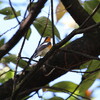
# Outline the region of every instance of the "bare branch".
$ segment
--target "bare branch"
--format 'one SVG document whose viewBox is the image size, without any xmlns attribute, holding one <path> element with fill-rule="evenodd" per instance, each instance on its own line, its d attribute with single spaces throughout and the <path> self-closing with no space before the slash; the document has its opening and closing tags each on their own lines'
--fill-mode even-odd
<svg viewBox="0 0 100 100">
<path fill-rule="evenodd" d="M 19 25 L 20 23 L 20 22 L 17 17 L 16 13 L 12 5 L 11 0 L 9 0 L 9 3 L 11 7 L 15 17 L 18 23 Z"/>
<path fill-rule="evenodd" d="M 53 42 L 53 46 L 55 44 L 55 40 L 54 33 L 55 32 L 54 29 L 54 19 L 53 6 L 53 0 L 51 0 L 51 14 L 52 26 L 52 32 Z"/>
<path fill-rule="evenodd" d="M 90 16 L 87 17 L 85 21 L 84 21 L 80 27 L 80 28 L 84 27 L 95 14 L 99 9 L 100 7 L 100 2 L 95 9 L 93 11 Z"/>
<path fill-rule="evenodd" d="M 33 22 L 37 16 L 40 12 L 47 0 L 39 0 L 35 6 L 33 10 L 32 8 L 32 12 L 31 10 L 29 14 L 27 17 L 24 21 L 21 22 L 20 27 L 19 29 L 13 37 L 5 44 L 0 48 L 0 59 L 12 49 L 19 41 L 25 34 L 29 28 L 30 26 Z"/>
<path fill-rule="evenodd" d="M 18 26 L 19 24 L 7 30 L 3 33 L 0 35 L 0 37 L 4 35 L 5 34 Z"/>
</svg>

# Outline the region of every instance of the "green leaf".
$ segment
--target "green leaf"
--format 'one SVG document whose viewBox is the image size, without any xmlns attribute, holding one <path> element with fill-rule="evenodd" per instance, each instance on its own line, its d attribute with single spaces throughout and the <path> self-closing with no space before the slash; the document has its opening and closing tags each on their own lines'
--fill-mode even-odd
<svg viewBox="0 0 100 100">
<path fill-rule="evenodd" d="M 88 67 L 91 63 L 91 61 L 89 61 L 85 63 L 80 66 L 80 69 L 88 68 Z"/>
<path fill-rule="evenodd" d="M 17 56 L 15 55 L 10 54 L 10 55 L 2 58 L 0 62 L 3 63 L 10 63 L 11 62 L 15 64 L 17 63 Z M 18 65 L 23 68 L 27 65 L 27 62 L 21 59 L 20 60 Z"/>
<path fill-rule="evenodd" d="M 60 89 L 60 88 L 63 89 L 69 90 L 65 92 L 73 92 L 74 90 L 77 86 L 78 85 L 74 83 L 69 81 L 63 81 L 58 83 L 57 83 L 52 86 L 53 87 L 59 88 L 59 91 L 58 89 L 56 90 L 57 89 L 53 90 L 55 89 L 51 90 L 53 89 L 48 89 L 48 91 L 57 92 L 62 92 Z"/>
<path fill-rule="evenodd" d="M 89 0 L 91 1 L 86 1 L 84 2 L 84 6 L 86 10 L 89 14 L 91 14 L 95 8 L 96 8 L 100 1 L 98 0 Z M 95 14 L 93 17 L 93 18 L 96 22 L 100 22 L 100 8 Z"/>
<path fill-rule="evenodd" d="M 8 15 L 5 17 L 3 18 L 6 20 L 15 18 L 15 15 L 13 13 L 12 15 Z M 17 10 L 16 15 L 19 16 L 21 15 L 19 10 L 18 12 Z"/>
<path fill-rule="evenodd" d="M 3 57 L 0 62 L 3 63 L 7 63 L 14 62 L 15 64 L 17 57 L 16 55 L 8 55 L 10 56 Z"/>
<path fill-rule="evenodd" d="M 5 39 L 4 38 L 0 40 L 0 48 L 4 43 Z"/>
<path fill-rule="evenodd" d="M 27 65 L 27 62 L 24 60 L 20 59 L 19 64 L 20 67 L 23 68 Z"/>
<path fill-rule="evenodd" d="M 14 72 L 12 70 L 11 71 L 9 67 L 5 67 L 1 70 L 0 71 L 0 83 L 3 83 L 11 78 L 15 77 L 14 76 Z"/>
<path fill-rule="evenodd" d="M 91 86 L 97 77 L 98 75 L 100 73 L 99 70 L 97 70 L 98 69 L 100 68 L 100 61 L 94 60 L 91 61 L 91 63 L 88 65 L 88 68 L 86 72 L 89 72 L 89 73 L 86 73 L 83 75 L 83 79 L 84 79 L 82 83 L 79 88 L 80 88 L 80 92 L 82 92 L 85 93 L 86 90 Z M 97 70 L 97 71 L 96 70 Z M 93 72 L 92 72 L 93 71 Z"/>
<path fill-rule="evenodd" d="M 27 34 L 26 38 L 28 41 L 31 34 L 31 28 L 29 28 Z"/>
<path fill-rule="evenodd" d="M 2 4 L 2 1 L 0 1 L 0 4 Z"/>
<path fill-rule="evenodd" d="M 45 17 L 40 17 L 36 19 L 33 24 L 41 36 L 43 34 L 43 37 L 49 36 L 52 37 L 52 22 L 48 18 Z M 57 29 L 56 26 L 54 26 L 54 33 L 60 39 L 60 35 Z M 43 33 L 44 33 L 44 34 Z"/>
<path fill-rule="evenodd" d="M 0 14 L 8 15 L 12 15 L 13 14 L 12 9 L 11 7 L 7 7 L 5 8 L 4 8 L 0 10 Z"/>
<path fill-rule="evenodd" d="M 26 100 L 32 97 L 33 95 L 32 96 L 30 95 L 28 96 L 27 96 L 20 100 Z"/>
<path fill-rule="evenodd" d="M 59 97 L 55 97 L 57 96 L 54 97 L 47 100 L 65 100 L 63 98 Z"/>
<path fill-rule="evenodd" d="M 8 7 L 4 8 L 0 10 L 0 14 L 7 15 L 3 18 L 6 20 L 10 19 L 15 18 L 15 16 L 13 12 L 11 7 Z M 17 10 L 17 12 L 14 10 L 17 16 L 20 16 L 21 15 L 19 10 L 18 12 Z"/>
</svg>

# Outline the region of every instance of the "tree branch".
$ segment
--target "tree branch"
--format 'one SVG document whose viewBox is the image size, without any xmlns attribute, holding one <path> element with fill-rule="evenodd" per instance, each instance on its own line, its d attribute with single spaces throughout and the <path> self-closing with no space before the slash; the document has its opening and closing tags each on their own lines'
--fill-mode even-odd
<svg viewBox="0 0 100 100">
<path fill-rule="evenodd" d="M 75 31 L 67 37 L 61 42 L 55 46 L 50 50 L 52 51 L 48 52 L 46 56 L 38 62 L 38 64 L 34 66 L 33 64 L 33 69 L 29 72 L 24 74 L 22 80 L 24 82 L 20 82 L 19 79 L 20 75 L 17 79 L 17 80 L 19 83 L 15 93 L 16 97 L 14 97 L 14 100 L 19 100 L 28 95 L 32 92 L 37 90 L 55 79 L 69 71 L 73 70 L 74 69 L 78 69 L 80 66 L 82 64 L 92 59 L 92 58 L 83 55 L 77 54 L 79 53 L 69 52 L 69 51 L 73 50 L 73 51 L 82 53 L 83 54 L 92 55 L 90 56 L 97 57 L 100 53 L 100 42 L 99 44 L 100 38 L 100 31 L 98 26 L 95 30 L 96 31 L 92 31 L 90 37 L 89 37 L 86 35 L 72 42 L 68 45 L 64 47 L 59 50 L 60 47 L 65 43 L 72 37 L 76 34 Z M 62 0 L 63 3 L 66 8 L 69 7 L 69 8 L 68 9 L 69 12 L 78 24 L 81 25 L 89 15 L 87 13 L 80 5 L 77 0 Z M 6 98 L 10 97 L 12 92 L 12 88 L 13 80 L 9 80 L 9 81 L 5 83 L 1 86 L 0 85 L 0 99 L 2 99 Z M 95 22 L 92 20 L 94 19 L 90 19 L 88 23 L 85 27 L 86 28 L 90 26 L 95 25 Z M 60 68 L 66 68 L 66 70 L 63 70 L 56 68 L 56 66 Z M 5 92 L 2 93 L 1 91 L 9 91 L 9 93 Z M 52 70 L 55 66 L 55 68 L 52 72 Z M 96 36 L 93 35 L 96 34 Z M 89 33 L 88 31 L 87 34 Z M 67 52 L 62 52 L 65 51 Z M 70 7 L 68 6 L 72 6 Z M 48 74 L 49 73 L 51 74 Z M 5 96 L 6 94 L 6 97 Z"/>
<path fill-rule="evenodd" d="M 40 12 L 47 0 L 38 0 L 37 4 L 35 6 L 30 12 L 26 19 L 25 20 L 21 22 L 20 27 L 13 37 L 5 44 L 0 48 L 0 59 L 12 49 L 20 40 L 25 34 L 28 30 L 30 26 L 33 22 L 37 16 Z"/>
<path fill-rule="evenodd" d="M 70 14 L 79 26 L 83 24 L 82 23 L 89 17 L 89 15 L 83 8 L 79 3 L 78 0 L 61 0 L 66 9 Z M 87 24 L 83 27 L 82 28 L 92 25 L 96 24 L 95 23 L 95 22 L 91 17 Z"/>
</svg>

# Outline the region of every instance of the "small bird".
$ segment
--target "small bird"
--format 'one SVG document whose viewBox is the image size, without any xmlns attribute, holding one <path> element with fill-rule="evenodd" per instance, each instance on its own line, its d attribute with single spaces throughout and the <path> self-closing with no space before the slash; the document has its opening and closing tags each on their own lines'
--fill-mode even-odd
<svg viewBox="0 0 100 100">
<path fill-rule="evenodd" d="M 45 56 L 46 53 L 52 48 L 51 39 L 50 37 L 46 37 L 43 43 L 40 44 L 40 45 L 36 50 L 34 54 L 34 58 L 38 57 L 38 56 L 42 57 L 40 56 Z"/>
</svg>

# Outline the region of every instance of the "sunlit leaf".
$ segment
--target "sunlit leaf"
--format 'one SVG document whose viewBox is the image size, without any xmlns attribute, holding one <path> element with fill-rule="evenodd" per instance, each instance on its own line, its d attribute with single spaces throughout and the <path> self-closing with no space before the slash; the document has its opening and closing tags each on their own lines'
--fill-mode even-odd
<svg viewBox="0 0 100 100">
<path fill-rule="evenodd" d="M 0 10 L 0 14 L 7 15 L 3 18 L 6 20 L 10 19 L 15 18 L 15 16 L 13 12 L 11 7 L 8 7 L 4 8 Z M 14 10 L 17 16 L 20 16 L 20 14 L 21 16 L 20 11 L 16 11 Z"/>
<path fill-rule="evenodd" d="M 13 14 L 12 9 L 11 7 L 7 7 L 5 8 L 4 8 L 0 10 L 0 14 L 8 15 L 12 15 Z"/>
<path fill-rule="evenodd" d="M 86 10 L 90 15 L 97 6 L 100 2 L 100 1 L 96 0 L 89 0 L 91 1 L 86 1 L 84 2 L 84 6 Z M 96 22 L 100 22 L 100 8 L 95 14 L 93 17 Z"/>
<path fill-rule="evenodd" d="M 31 28 L 29 28 L 27 34 L 26 39 L 28 40 L 31 34 Z"/>
<path fill-rule="evenodd" d="M 6 20 L 15 18 L 15 15 L 13 13 L 12 15 L 8 15 L 3 18 Z M 16 14 L 18 16 L 20 16 L 20 11 L 17 11 Z"/>
<path fill-rule="evenodd" d="M 10 63 L 11 62 L 15 64 L 17 63 L 17 56 L 15 55 L 8 55 L 10 56 L 3 57 L 0 62 L 3 63 Z M 23 68 L 27 65 L 27 62 L 21 59 L 20 60 L 18 65 Z"/>
<path fill-rule="evenodd" d="M 88 68 L 88 67 L 91 63 L 91 61 L 89 61 L 85 63 L 80 66 L 80 69 Z"/>
<path fill-rule="evenodd" d="M 14 74 L 15 73 L 11 70 L 10 69 L 9 67 L 4 67 L 4 68 L 0 70 L 0 83 L 3 83 L 8 80 L 8 79 L 13 78 Z"/>
<path fill-rule="evenodd" d="M 28 63 L 24 60 L 20 59 L 19 64 L 20 67 L 24 68 L 27 64 Z"/>
<path fill-rule="evenodd" d="M 52 86 L 53 87 L 59 88 L 59 90 L 57 89 L 58 90 L 54 89 L 48 89 L 48 91 L 57 92 L 62 92 L 62 88 L 63 89 L 69 90 L 65 92 L 73 92 L 74 90 L 77 86 L 78 85 L 74 83 L 69 81 L 63 81 L 58 83 L 57 83 Z M 60 89 L 61 87 L 61 91 Z"/>
<path fill-rule="evenodd" d="M 5 39 L 4 38 L 0 40 L 0 48 L 4 43 Z"/>
<path fill-rule="evenodd" d="M 57 96 L 54 97 L 47 100 L 65 100 L 63 98 L 59 97 L 55 97 Z"/>
<path fill-rule="evenodd" d="M 46 17 L 40 17 L 36 19 L 33 24 L 41 36 L 43 34 L 43 37 L 49 36 L 52 37 L 52 24 L 51 21 L 47 18 Z M 60 39 L 60 35 L 56 27 L 56 26 L 54 26 L 54 33 Z M 44 33 L 44 34 L 43 33 Z"/>
<path fill-rule="evenodd" d="M 89 73 L 86 73 L 83 75 L 84 80 L 83 81 L 82 84 L 80 85 L 80 92 L 84 92 L 85 93 L 86 90 L 88 90 L 89 87 L 91 86 L 95 80 L 97 78 L 98 74 L 100 73 L 99 70 L 96 69 L 99 69 L 100 68 L 100 61 L 95 60 L 91 61 L 91 63 L 88 65 L 88 68 L 86 72 L 89 72 Z M 97 71 L 96 70 L 97 70 Z"/>
<path fill-rule="evenodd" d="M 17 56 L 15 55 L 8 55 L 10 56 L 3 57 L 0 62 L 3 63 L 5 63 L 16 62 Z"/>
<path fill-rule="evenodd" d="M 61 19 L 66 12 L 67 12 L 63 4 L 61 3 L 63 2 L 59 2 L 59 3 L 56 8 L 56 16 L 57 22 Z"/>
</svg>

